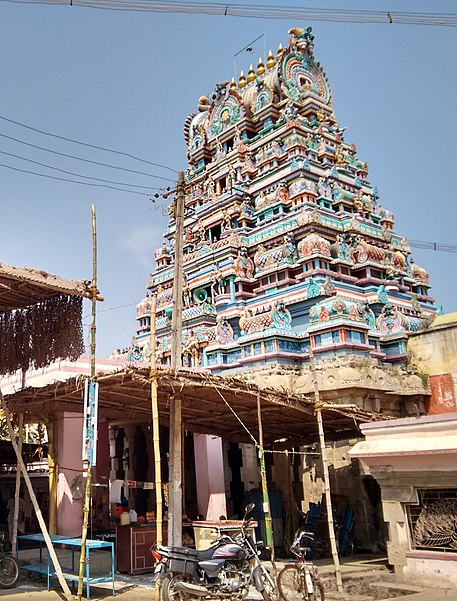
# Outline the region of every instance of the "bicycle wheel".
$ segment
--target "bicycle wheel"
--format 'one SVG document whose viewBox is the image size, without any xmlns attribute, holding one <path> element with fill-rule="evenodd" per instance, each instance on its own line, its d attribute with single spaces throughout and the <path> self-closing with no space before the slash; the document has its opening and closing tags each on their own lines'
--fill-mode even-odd
<svg viewBox="0 0 457 601">
<path fill-rule="evenodd" d="M 0 560 L 0 587 L 5 589 L 13 587 L 16 584 L 19 577 L 19 569 L 18 565 L 16 561 L 13 557 L 8 555 L 4 555 Z"/>
<path fill-rule="evenodd" d="M 287 564 L 280 572 L 277 579 L 277 583 L 281 598 L 285 601 L 303 601 L 305 598 L 306 592 L 304 588 L 304 583 L 301 575 L 294 565 L 287 566 Z"/>
</svg>

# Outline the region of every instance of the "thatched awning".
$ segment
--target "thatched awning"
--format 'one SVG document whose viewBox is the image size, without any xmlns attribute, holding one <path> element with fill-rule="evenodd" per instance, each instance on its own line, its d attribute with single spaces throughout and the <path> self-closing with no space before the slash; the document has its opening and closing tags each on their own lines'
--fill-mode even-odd
<svg viewBox="0 0 457 601">
<path fill-rule="evenodd" d="M 279 440 L 282 447 L 310 444 L 318 439 L 317 426 L 314 409 L 314 401 L 308 398 L 271 389 L 263 389 L 235 378 L 211 375 L 205 372 L 181 370 L 177 372 L 161 369 L 158 373 L 158 398 L 160 424 L 169 425 L 169 399 L 174 394 L 181 394 L 183 428 L 192 432 L 217 435 L 231 441 L 257 443 L 258 437 L 257 397 L 260 398 L 264 440 L 265 444 L 271 444 Z M 97 375 L 96 379 L 99 383 L 99 415 L 120 422 L 147 422 L 151 420 L 151 390 L 148 370 L 131 367 L 115 373 Z M 83 375 L 39 388 L 27 388 L 6 397 L 11 410 L 17 412 L 30 412 L 36 414 L 53 414 L 64 411 L 82 412 Z M 326 436 L 330 441 L 360 436 L 359 423 L 380 419 L 377 415 L 362 411 L 356 407 L 332 408 L 326 406 L 322 411 Z"/>
<path fill-rule="evenodd" d="M 84 351 L 82 327 L 82 297 L 92 297 L 91 282 L 64 279 L 41 270 L 0 264 L 0 374 L 11 373 L 19 369 L 26 370 L 29 366 L 43 367 L 59 358 L 77 359 Z"/>
<path fill-rule="evenodd" d="M 25 307 L 51 298 L 59 294 L 72 295 L 84 297 L 90 297 L 91 293 L 90 288 L 91 283 L 87 281 L 71 280 L 65 279 L 38 269 L 12 266 L 0 263 L 0 312 Z"/>
</svg>

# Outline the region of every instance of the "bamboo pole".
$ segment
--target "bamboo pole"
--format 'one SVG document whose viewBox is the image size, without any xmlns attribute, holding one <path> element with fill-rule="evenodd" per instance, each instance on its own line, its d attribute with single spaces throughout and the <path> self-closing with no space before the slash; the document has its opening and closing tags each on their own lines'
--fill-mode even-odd
<svg viewBox="0 0 457 601">
<path fill-rule="evenodd" d="M 20 492 L 21 476 L 21 471 L 20 466 L 18 461 L 16 472 L 15 491 L 14 502 L 13 525 L 11 543 L 12 552 L 14 553 L 16 549 L 17 537 L 18 526 L 19 506 Z M 22 457 L 23 428 L 24 416 L 23 412 L 19 415 L 18 434 L 18 447 L 19 453 Z"/>
<path fill-rule="evenodd" d="M 270 505 L 267 481 L 263 442 L 263 430 L 261 413 L 260 390 L 257 390 L 257 409 L 259 433 L 259 456 L 263 506 L 263 510 L 265 517 L 266 541 L 266 546 L 271 549 L 271 560 L 274 566 L 275 558 L 275 553 L 272 528 L 272 523 Z"/>
<path fill-rule="evenodd" d="M 180 395 L 173 395 L 170 399 L 170 417 L 169 466 L 170 478 L 168 516 L 168 544 L 175 546 L 181 546 L 182 542 L 182 441 L 181 435 L 182 427 L 182 401 Z M 175 246 L 173 292 L 171 355 L 171 369 L 175 371 L 181 368 L 182 334 L 183 254 L 184 195 L 184 174 L 181 170 L 178 177 L 177 192 L 175 202 Z"/>
<path fill-rule="evenodd" d="M 52 417 L 46 422 L 46 426 L 48 435 L 48 456 L 49 478 L 49 530 L 51 534 L 56 534 L 57 530 L 57 467 L 55 455 L 55 425 Z"/>
<path fill-rule="evenodd" d="M 313 380 L 315 399 L 315 410 L 318 428 L 319 438 L 324 480 L 324 487 L 326 503 L 328 530 L 332 556 L 334 565 L 337 589 L 338 592 L 343 592 L 342 580 L 340 563 L 336 543 L 333 519 L 333 510 L 332 506 L 330 482 L 326 452 L 325 440 L 322 417 L 318 383 L 313 352 L 310 345 L 308 350 L 310 361 L 310 367 Z"/>
<path fill-rule="evenodd" d="M 151 400 L 152 422 L 155 475 L 156 513 L 156 540 L 157 544 L 162 544 L 163 540 L 163 513 L 162 492 L 161 469 L 160 434 L 157 389 L 158 389 L 157 374 L 156 347 L 156 326 L 155 328 L 156 312 L 157 294 L 154 292 L 151 299 L 150 322 L 150 369 L 151 391 Z"/>
<path fill-rule="evenodd" d="M 42 534 L 55 570 L 56 576 L 67 600 L 70 601 L 73 599 L 71 592 L 63 575 L 61 567 L 51 540 L 39 506 L 36 497 L 30 478 L 27 472 L 26 467 L 19 451 L 15 438 L 9 411 L 5 401 L 1 389 L 0 394 L 1 403 L 5 416 L 12 444 L 29 493 Z"/>
<path fill-rule="evenodd" d="M 95 361 L 96 339 L 96 305 L 98 292 L 97 287 L 97 248 L 96 225 L 96 216 L 95 205 L 92 205 L 92 237 L 93 259 L 93 272 L 91 296 L 92 306 L 91 335 L 90 356 L 91 362 L 90 378 L 92 382 L 95 380 Z M 82 595 L 84 576 L 84 571 L 86 564 L 86 546 L 89 517 L 91 498 L 92 474 L 92 465 L 89 457 L 87 472 L 83 511 L 83 520 L 81 542 L 81 547 L 77 596 L 77 600 L 81 601 Z"/>
</svg>

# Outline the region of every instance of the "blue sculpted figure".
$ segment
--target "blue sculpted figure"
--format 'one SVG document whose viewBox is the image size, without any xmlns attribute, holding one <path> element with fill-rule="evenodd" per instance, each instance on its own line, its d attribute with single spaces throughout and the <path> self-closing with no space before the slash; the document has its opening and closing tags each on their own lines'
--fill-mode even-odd
<svg viewBox="0 0 457 601">
<path fill-rule="evenodd" d="M 271 315 L 271 327 L 276 329 L 285 330 L 291 330 L 292 328 L 291 322 L 292 322 L 291 314 L 290 313 L 285 306 L 285 302 L 281 300 L 276 303 L 272 310 Z"/>
</svg>

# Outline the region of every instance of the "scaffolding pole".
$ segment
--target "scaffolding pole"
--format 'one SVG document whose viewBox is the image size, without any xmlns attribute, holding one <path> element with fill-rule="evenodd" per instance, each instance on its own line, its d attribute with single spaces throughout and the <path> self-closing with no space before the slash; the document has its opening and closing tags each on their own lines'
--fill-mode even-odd
<svg viewBox="0 0 457 601">
<path fill-rule="evenodd" d="M 325 440 L 320 401 L 319 390 L 314 358 L 313 352 L 310 345 L 308 351 L 310 362 L 310 367 L 313 381 L 315 397 L 315 410 L 318 428 L 321 457 L 323 469 L 325 497 L 326 501 L 327 519 L 331 551 L 334 565 L 337 589 L 338 592 L 343 592 L 342 580 L 340 563 L 336 543 L 333 519 L 333 511 L 332 506 L 330 482 L 326 452 Z"/>
</svg>

